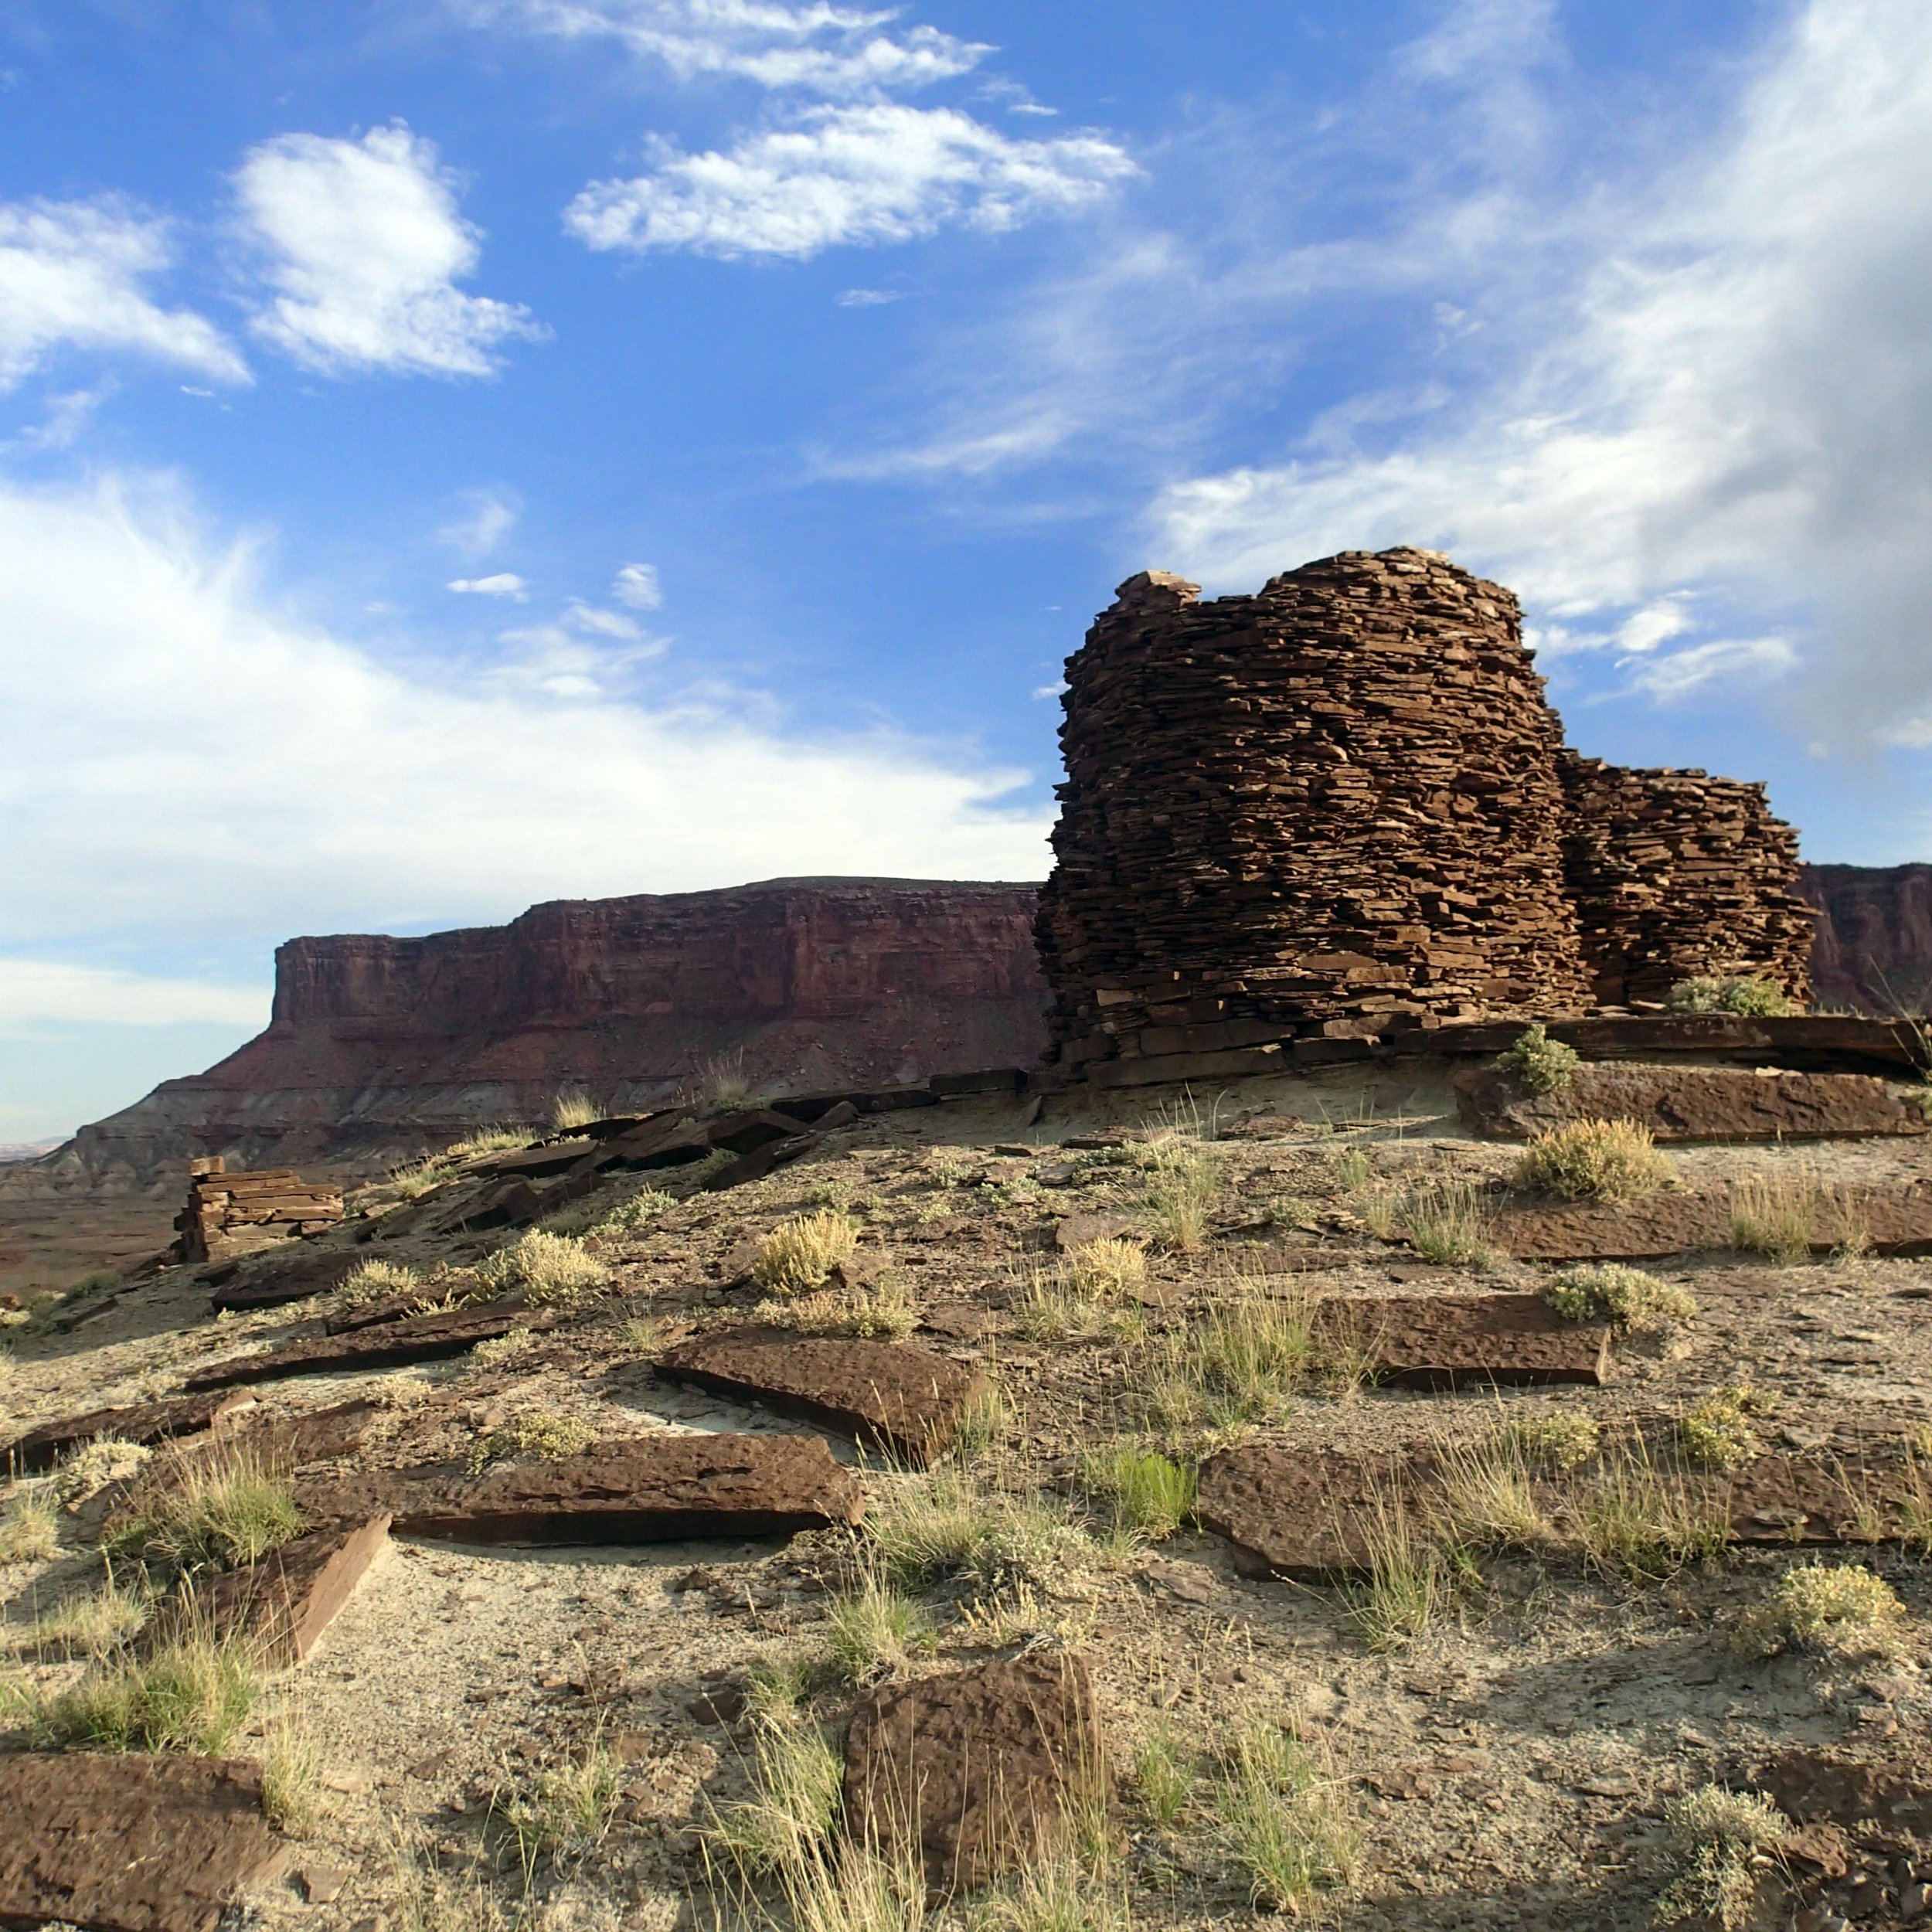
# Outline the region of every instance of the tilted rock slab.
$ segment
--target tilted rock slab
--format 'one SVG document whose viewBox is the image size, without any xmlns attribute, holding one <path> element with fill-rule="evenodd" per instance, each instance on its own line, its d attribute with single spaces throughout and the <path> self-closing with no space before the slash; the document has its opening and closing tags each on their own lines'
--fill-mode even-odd
<svg viewBox="0 0 1932 1932">
<path fill-rule="evenodd" d="M 1932 1836 L 1932 1785 L 1915 1774 L 1917 1767 L 1902 1763 L 1877 1764 L 1847 1759 L 1815 1748 L 1801 1747 L 1786 1750 L 1752 1770 L 1750 1781 L 1789 1816 L 1806 1823 L 1834 1823 L 1850 1828 L 1862 1820 L 1875 1821 L 1881 1829 L 1921 1837 Z"/>
<path fill-rule="evenodd" d="M 1725 1189 L 1664 1190 L 1638 1199 L 1619 1202 L 1526 1204 L 1505 1208 L 1495 1219 L 1492 1235 L 1496 1244 L 1518 1259 L 1546 1261 L 1655 1260 L 1683 1253 L 1733 1249 L 1733 1196 Z M 1828 1255 L 1852 1236 L 1876 1254 L 1898 1257 L 1932 1255 L 1932 1186 L 1915 1182 L 1887 1190 L 1849 1186 L 1835 1189 L 1825 1198 L 1813 1254 Z"/>
<path fill-rule="evenodd" d="M 1577 1068 L 1565 1086 L 1549 1094 L 1532 1094 L 1511 1075 L 1490 1069 L 1461 1073 L 1454 1081 L 1464 1124 L 1488 1134 L 1523 1139 L 1577 1121 L 1629 1119 L 1649 1128 L 1658 1141 L 1726 1142 L 1925 1134 L 1927 1117 L 1881 1080 L 1868 1076 L 1697 1066 L 1587 1065 Z"/>
<path fill-rule="evenodd" d="M 1318 1308 L 1317 1328 L 1328 1344 L 1359 1354 L 1376 1380 L 1399 1386 L 1449 1389 L 1495 1383 L 1578 1383 L 1600 1386 L 1609 1370 L 1614 1331 L 1606 1325 L 1562 1321 L 1537 1294 L 1492 1293 L 1472 1294 L 1328 1298 Z"/>
<path fill-rule="evenodd" d="M 805 1335 L 775 1327 L 733 1328 L 699 1336 L 668 1350 L 655 1364 L 656 1373 L 828 1427 L 912 1461 L 923 1462 L 951 1446 L 971 1403 L 985 1387 L 983 1377 L 965 1365 L 910 1342 Z"/>
<path fill-rule="evenodd" d="M 167 1755 L 0 1753 L 0 1923 L 32 1926 L 54 1922 L 112 1932 L 210 1932 L 239 1894 L 277 1876 L 287 1852 L 262 1818 L 261 1767 L 252 1763 Z"/>
<path fill-rule="evenodd" d="M 96 1410 L 77 1417 L 38 1425 L 0 1450 L 0 1470 L 32 1475 L 51 1468 L 62 1456 L 104 1437 L 150 1447 L 162 1442 L 220 1430 L 239 1410 L 250 1406 L 255 1398 L 239 1390 L 197 1395 L 138 1406 Z"/>
<path fill-rule="evenodd" d="M 529 1310 L 495 1308 L 438 1312 L 390 1322 L 345 1335 L 301 1340 L 270 1352 L 218 1363 L 186 1379 L 189 1390 L 222 1388 L 301 1375 L 346 1373 L 448 1358 L 466 1353 L 481 1341 L 497 1338 L 519 1329 L 544 1328 L 554 1325 L 555 1315 Z"/>
<path fill-rule="evenodd" d="M 223 1573 L 159 1617 L 144 1635 L 150 1645 L 163 1644 L 179 1634 L 209 1633 L 220 1640 L 239 1639 L 268 1667 L 285 1668 L 305 1659 L 388 1544 L 389 1517 L 381 1513 L 352 1528 L 319 1531 L 296 1538 L 255 1563 Z"/>
<path fill-rule="evenodd" d="M 1035 1653 L 1019 1658 L 877 1688 L 861 1697 L 852 1718 L 845 1752 L 844 1811 L 846 1833 L 861 1845 L 916 1844 L 929 1884 L 942 1891 L 980 1886 L 1005 1869 L 1055 1854 L 1068 1840 L 1070 1810 L 1097 1801 L 1111 1805 L 1114 1790 L 1089 1670 L 1077 1655 Z"/>
<path fill-rule="evenodd" d="M 468 1481 L 437 1466 L 298 1485 L 297 1500 L 306 1520 L 340 1525 L 388 1512 L 395 1534 L 475 1543 L 529 1545 L 644 1543 L 705 1538 L 778 1535 L 859 1522 L 865 1506 L 859 1484 L 816 1437 L 664 1434 L 601 1443 L 573 1457 L 501 1468 Z"/>
</svg>

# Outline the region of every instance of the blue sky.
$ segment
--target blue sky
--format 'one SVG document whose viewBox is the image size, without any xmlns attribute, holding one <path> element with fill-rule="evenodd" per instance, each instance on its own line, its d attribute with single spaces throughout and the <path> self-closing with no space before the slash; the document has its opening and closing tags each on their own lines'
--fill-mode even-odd
<svg viewBox="0 0 1932 1932">
<path fill-rule="evenodd" d="M 1120 578 L 1152 565 L 1231 592 L 1337 548 L 1423 543 L 1516 587 L 1573 742 L 1602 756 L 1764 777 L 1813 858 L 1880 863 L 1930 855 L 1924 791 L 1932 731 L 1932 12 L 1919 0 L 1434 0 L 1383 5 L 855 5 L 789 0 L 0 0 L 0 1141 L 60 1133 L 216 1058 L 265 1019 L 273 945 L 291 934 L 493 923 L 536 901 L 828 872 L 1019 878 L 1044 872 L 1060 662 Z"/>
</svg>

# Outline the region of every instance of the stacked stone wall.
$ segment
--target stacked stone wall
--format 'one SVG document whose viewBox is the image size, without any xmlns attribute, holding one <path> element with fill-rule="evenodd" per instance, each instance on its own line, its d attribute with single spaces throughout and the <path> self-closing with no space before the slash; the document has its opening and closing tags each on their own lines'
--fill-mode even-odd
<svg viewBox="0 0 1932 1932">
<path fill-rule="evenodd" d="M 1808 1000 L 1817 913 L 1794 889 L 1799 874 L 1796 833 L 1770 813 L 1764 785 L 1713 777 L 1700 770 L 1628 769 L 1565 752 L 1560 763 L 1570 818 L 1566 859 L 1583 957 L 1596 1003 L 1609 1007 L 1662 1003 L 1678 982 L 1699 975 L 1753 974 L 1771 979 L 1793 998 Z"/>
<path fill-rule="evenodd" d="M 1580 1014 L 1607 1005 L 1661 1002 L 1676 980 L 1707 971 L 1762 972 L 1802 997 L 1811 920 L 1794 893 L 1795 836 L 1766 809 L 1763 788 L 1687 772 L 1631 772 L 1572 754 L 1523 644 L 1515 597 L 1427 551 L 1342 553 L 1273 579 L 1257 594 L 1199 602 L 1197 587 L 1163 572 L 1130 579 L 1067 665 L 1062 811 L 1036 930 L 1053 996 L 1051 1055 L 1065 1063 L 1223 1053 L 1294 1040 L 1297 1057 L 1325 1057 L 1320 1043 L 1385 1037 L 1462 1019 Z"/>
</svg>

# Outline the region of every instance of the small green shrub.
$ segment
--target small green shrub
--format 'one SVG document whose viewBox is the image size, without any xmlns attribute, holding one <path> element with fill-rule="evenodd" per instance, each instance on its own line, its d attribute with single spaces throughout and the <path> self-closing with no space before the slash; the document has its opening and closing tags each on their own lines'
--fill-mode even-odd
<svg viewBox="0 0 1932 1932">
<path fill-rule="evenodd" d="M 477 1271 L 487 1285 L 494 1290 L 516 1289 L 532 1305 L 570 1306 L 609 1284 L 611 1269 L 586 1251 L 578 1240 L 533 1228 L 522 1234 L 517 1241 L 487 1258 Z"/>
<path fill-rule="evenodd" d="M 1533 1094 L 1548 1094 L 1567 1087 L 1581 1060 L 1577 1051 L 1568 1045 L 1549 1039 L 1544 1022 L 1532 1022 L 1493 1064 L 1497 1070 L 1512 1076 Z"/>
<path fill-rule="evenodd" d="M 1603 1431 L 1594 1418 L 1577 1410 L 1560 1410 L 1512 1420 L 1500 1432 L 1502 1440 L 1532 1468 L 1562 1475 L 1580 1467 L 1598 1452 Z"/>
<path fill-rule="evenodd" d="M 1519 1159 L 1515 1175 L 1518 1185 L 1567 1200 L 1629 1199 L 1655 1190 L 1668 1179 L 1668 1164 L 1655 1148 L 1650 1130 L 1632 1120 L 1576 1121 L 1536 1136 Z"/>
<path fill-rule="evenodd" d="M 1343 1782 L 1321 1776 L 1305 1747 L 1274 1726 L 1256 1723 L 1240 1732 L 1227 1755 L 1213 1797 L 1215 1837 L 1248 1883 L 1253 1904 L 1269 1911 L 1301 1915 L 1321 1894 L 1349 1883 L 1358 1868 L 1362 1839 L 1361 1828 L 1349 1811 Z"/>
<path fill-rule="evenodd" d="M 1699 1310 L 1694 1297 L 1686 1290 L 1637 1268 L 1618 1264 L 1583 1264 L 1560 1270 L 1549 1277 L 1542 1291 L 1544 1301 L 1562 1320 L 1610 1323 L 1630 1330 L 1651 1331 L 1669 1328 L 1694 1320 Z"/>
<path fill-rule="evenodd" d="M 827 1209 L 794 1218 L 782 1224 L 760 1242 L 750 1277 L 758 1286 L 776 1295 L 797 1295 L 821 1287 L 835 1266 L 851 1257 L 858 1246 L 858 1228 L 849 1216 L 838 1209 Z"/>
<path fill-rule="evenodd" d="M 622 1787 L 622 1767 L 616 1755 L 600 1743 L 594 1743 L 576 1759 L 543 1772 L 526 1790 L 498 1798 L 492 1805 L 493 1814 L 506 1830 L 529 1885 L 541 1858 L 586 1852 L 602 1842 L 614 1819 Z"/>
<path fill-rule="evenodd" d="M 522 1458 L 539 1460 L 560 1460 L 577 1454 L 596 1440 L 596 1431 L 583 1420 L 539 1410 L 529 1411 L 479 1438 L 469 1453 L 468 1468 L 471 1475 L 479 1475 L 492 1461 Z"/>
<path fill-rule="evenodd" d="M 1720 1012 L 1752 1018 L 1793 1016 L 1804 1011 L 1801 1005 L 1787 997 L 1772 980 L 1757 975 L 1699 975 L 1676 983 L 1666 998 L 1671 1011 L 1689 1013 Z"/>
<path fill-rule="evenodd" d="M 49 1698 L 34 1697 L 28 1713 L 30 1726 L 43 1744 L 119 1751 L 181 1751 L 210 1756 L 225 1756 L 251 1714 L 261 1689 L 258 1674 L 239 1645 L 186 1638 L 144 1658 L 124 1657 L 95 1666 L 74 1685 Z"/>
<path fill-rule="evenodd" d="M 117 1553 L 143 1553 L 185 1572 L 225 1569 L 253 1563 L 300 1534 L 304 1526 L 287 1475 L 267 1465 L 244 1447 L 230 1451 L 187 1455 L 179 1459 L 174 1488 L 152 1510 L 120 1526 L 107 1541 Z"/>
<path fill-rule="evenodd" d="M 1668 1927 L 1702 1919 L 1726 1932 L 1740 1932 L 1753 1920 L 1756 1889 L 1754 1868 L 1789 1834 L 1790 1823 L 1769 1799 L 1760 1794 L 1736 1793 L 1708 1784 L 1674 1801 L 1665 1816 L 1667 1842 L 1677 1873 L 1658 1901 L 1655 1922 Z"/>
<path fill-rule="evenodd" d="M 421 1277 L 414 1268 L 378 1258 L 362 1260 L 350 1270 L 336 1289 L 336 1301 L 342 1308 L 352 1309 L 418 1293 L 422 1288 Z"/>
<path fill-rule="evenodd" d="M 1889 1654 L 1898 1647 L 1904 1607 L 1893 1587 L 1864 1566 L 1811 1562 L 1798 1565 L 1784 1573 L 1766 1601 L 1743 1614 L 1736 1629 L 1737 1647 L 1751 1655 L 1767 1657 L 1791 1648 L 1835 1655 Z"/>
<path fill-rule="evenodd" d="M 1687 1459 L 1701 1468 L 1730 1473 L 1762 1454 L 1762 1444 L 1751 1425 L 1751 1418 L 1767 1412 L 1770 1400 L 1745 1384 L 1718 1389 L 1683 1413 L 1675 1424 L 1679 1442 Z"/>
<path fill-rule="evenodd" d="M 1172 1535 L 1193 1517 L 1199 1483 L 1196 1471 L 1178 1464 L 1163 1454 L 1122 1444 L 1107 1451 L 1091 1454 L 1083 1461 L 1082 1481 L 1087 1491 L 1107 1504 L 1117 1531 L 1136 1539 L 1157 1543 Z"/>
</svg>

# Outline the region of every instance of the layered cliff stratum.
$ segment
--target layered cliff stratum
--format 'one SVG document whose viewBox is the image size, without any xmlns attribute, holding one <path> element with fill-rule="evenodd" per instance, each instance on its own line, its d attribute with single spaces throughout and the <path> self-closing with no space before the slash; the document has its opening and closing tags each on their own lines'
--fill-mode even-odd
<svg viewBox="0 0 1932 1932">
<path fill-rule="evenodd" d="M 1801 873 L 1800 891 L 1821 913 L 1811 963 L 1817 998 L 1821 1002 L 1883 1015 L 1901 1010 L 1923 1014 L 1932 1003 L 1932 866 L 1914 862 L 1886 869 L 1826 864 L 1807 866 Z"/>
<path fill-rule="evenodd" d="M 195 1156 L 220 1151 L 249 1165 L 362 1165 L 444 1142 L 486 1122 L 542 1120 L 560 1093 L 579 1090 L 611 1111 L 639 1111 L 720 1076 L 772 1094 L 888 1085 L 945 1072 L 1034 1063 L 1044 1046 L 1044 991 L 1031 934 L 1036 888 L 1031 885 L 854 879 L 781 879 L 724 890 L 539 904 L 509 924 L 409 938 L 358 935 L 292 939 L 277 950 L 273 1019 L 265 1032 L 205 1073 L 166 1082 L 137 1104 L 91 1126 L 36 1171 L 44 1182 L 141 1184 Z"/>
</svg>

